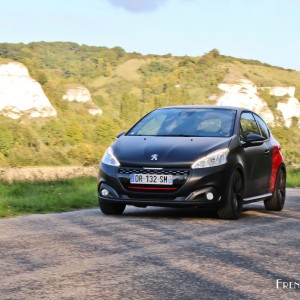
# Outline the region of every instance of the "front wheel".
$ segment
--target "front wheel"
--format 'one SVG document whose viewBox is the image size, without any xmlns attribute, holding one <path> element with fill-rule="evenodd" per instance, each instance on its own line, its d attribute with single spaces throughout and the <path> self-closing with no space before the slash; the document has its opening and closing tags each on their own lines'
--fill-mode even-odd
<svg viewBox="0 0 300 300">
<path fill-rule="evenodd" d="M 229 181 L 228 187 L 224 198 L 222 204 L 220 208 L 217 212 L 218 215 L 221 219 L 236 220 L 239 218 L 242 209 L 243 195 L 243 181 L 241 173 L 237 170 L 235 170 L 231 175 Z"/>
<path fill-rule="evenodd" d="M 281 168 L 280 167 L 277 174 L 276 181 L 274 189 L 272 196 L 269 200 L 264 200 L 264 205 L 266 210 L 275 211 L 280 211 L 283 209 L 285 201 L 286 189 L 286 175 L 283 169 Z"/>
<path fill-rule="evenodd" d="M 118 203 L 109 203 L 99 199 L 99 205 L 101 212 L 107 215 L 121 215 L 124 211 L 126 207 L 126 204 Z"/>
</svg>

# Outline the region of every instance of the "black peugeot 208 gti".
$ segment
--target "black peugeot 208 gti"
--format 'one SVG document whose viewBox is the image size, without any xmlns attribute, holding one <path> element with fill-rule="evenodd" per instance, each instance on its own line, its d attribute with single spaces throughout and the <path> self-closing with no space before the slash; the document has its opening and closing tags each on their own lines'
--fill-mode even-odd
<svg viewBox="0 0 300 300">
<path fill-rule="evenodd" d="M 121 134 L 115 142 L 104 153 L 100 166 L 98 182 L 98 197 L 100 209 L 104 214 L 115 215 L 122 214 L 127 204 L 139 207 L 154 206 L 177 207 L 214 207 L 219 217 L 225 219 L 239 219 L 243 204 L 263 200 L 266 209 L 279 211 L 283 208 L 285 200 L 286 171 L 279 144 L 272 135 L 268 127 L 261 117 L 252 111 L 242 108 L 235 107 L 203 106 L 175 106 L 157 109 L 149 113 L 134 125 L 128 132 Z"/>
</svg>

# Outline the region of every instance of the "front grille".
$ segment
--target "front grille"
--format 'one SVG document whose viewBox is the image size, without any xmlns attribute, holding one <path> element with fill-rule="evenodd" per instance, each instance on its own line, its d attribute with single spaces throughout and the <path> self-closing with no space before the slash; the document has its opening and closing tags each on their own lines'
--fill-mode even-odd
<svg viewBox="0 0 300 300">
<path fill-rule="evenodd" d="M 119 174 L 150 174 L 167 175 L 182 176 L 187 175 L 185 176 L 189 175 L 189 170 L 183 169 L 152 169 L 134 168 L 127 168 L 123 167 L 119 169 Z"/>
</svg>

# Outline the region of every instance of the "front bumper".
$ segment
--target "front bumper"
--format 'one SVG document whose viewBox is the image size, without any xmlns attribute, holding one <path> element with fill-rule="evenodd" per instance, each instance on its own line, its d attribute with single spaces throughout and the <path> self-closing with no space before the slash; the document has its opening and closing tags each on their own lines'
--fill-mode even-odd
<svg viewBox="0 0 300 300">
<path fill-rule="evenodd" d="M 168 191 L 162 191 L 158 188 L 149 190 L 145 187 L 145 190 L 141 189 L 137 190 L 131 189 L 126 183 L 126 177 L 123 172 L 120 172 L 119 168 L 101 164 L 99 174 L 98 197 L 99 201 L 114 203 L 121 203 L 129 205 L 140 206 L 144 207 L 149 206 L 176 207 L 218 207 L 222 200 L 222 196 L 225 192 L 228 176 L 226 166 L 221 166 L 202 169 L 188 169 L 188 172 L 175 170 L 178 174 L 175 181 L 177 183 L 176 190 Z M 101 192 L 105 189 L 105 193 Z"/>
<path fill-rule="evenodd" d="M 148 195 L 135 195 L 135 197 L 130 197 L 127 195 L 117 195 L 115 191 L 108 185 L 103 183 L 100 187 L 98 195 L 98 200 L 100 201 L 112 203 L 122 203 L 127 205 L 131 205 L 143 207 L 150 206 L 175 207 L 216 207 L 220 201 L 220 196 L 214 187 L 209 187 L 199 190 L 193 192 L 186 197 L 165 197 L 165 195 L 160 196 L 158 195 L 151 195 L 151 197 Z M 104 189 L 110 192 L 107 196 L 102 196 L 102 190 Z M 214 198 L 208 201 L 208 197 L 212 197 Z"/>
</svg>

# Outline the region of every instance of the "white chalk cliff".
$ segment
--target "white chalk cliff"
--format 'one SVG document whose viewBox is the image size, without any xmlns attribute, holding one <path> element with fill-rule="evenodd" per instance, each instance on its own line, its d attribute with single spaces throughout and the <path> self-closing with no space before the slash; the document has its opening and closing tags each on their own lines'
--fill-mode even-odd
<svg viewBox="0 0 300 300">
<path fill-rule="evenodd" d="M 297 98 L 295 98 L 295 87 L 262 87 L 258 88 L 253 82 L 242 78 L 238 83 L 230 84 L 221 83 L 217 86 L 224 92 L 221 96 L 217 98 L 217 105 L 228 106 L 238 106 L 253 110 L 261 115 L 269 125 L 274 125 L 274 116 L 272 112 L 265 101 L 259 97 L 259 89 L 267 90 L 272 95 L 278 97 L 285 97 L 284 102 L 277 102 L 277 108 L 282 114 L 285 123 L 284 126 L 290 127 L 294 116 L 300 119 L 300 104 Z M 299 121 L 298 126 L 300 127 Z"/>
<path fill-rule="evenodd" d="M 285 126 L 290 127 L 292 123 L 292 118 L 297 116 L 298 120 L 298 125 L 300 128 L 300 105 L 299 101 L 295 96 L 295 91 L 296 91 L 295 87 L 269 87 L 270 94 L 279 97 L 285 97 L 285 101 L 283 102 L 278 102 L 277 105 L 277 110 L 281 111 L 282 114 L 285 121 Z"/>
<path fill-rule="evenodd" d="M 76 87 L 70 88 L 67 90 L 65 95 L 63 95 L 63 98 L 64 100 L 80 102 L 87 102 L 92 101 L 92 98 L 90 93 L 88 89 L 84 87 L 78 86 Z"/>
<path fill-rule="evenodd" d="M 283 116 L 287 127 L 290 127 L 292 123 L 292 119 L 293 117 L 297 117 L 298 119 L 298 127 L 300 127 L 299 125 L 300 121 L 299 122 L 300 116 L 300 105 L 298 99 L 294 97 L 290 97 L 287 102 L 287 103 L 282 102 L 278 102 L 277 107 L 278 110 L 280 110 Z"/>
<path fill-rule="evenodd" d="M 103 112 L 92 100 L 91 94 L 87 88 L 81 86 L 77 86 L 75 87 L 69 88 L 63 96 L 63 99 L 69 101 L 74 102 L 72 101 L 78 102 L 82 102 L 89 103 L 91 107 L 92 108 L 88 109 L 89 114 L 94 115 L 102 115 Z"/>
<path fill-rule="evenodd" d="M 31 78 L 27 69 L 23 64 L 15 62 L 11 62 L 6 64 L 0 64 L 0 114 L 15 119 L 19 119 L 23 114 L 33 118 L 38 117 L 52 117 L 57 115 L 57 113 L 46 96 L 40 84 L 35 80 Z"/>
</svg>

